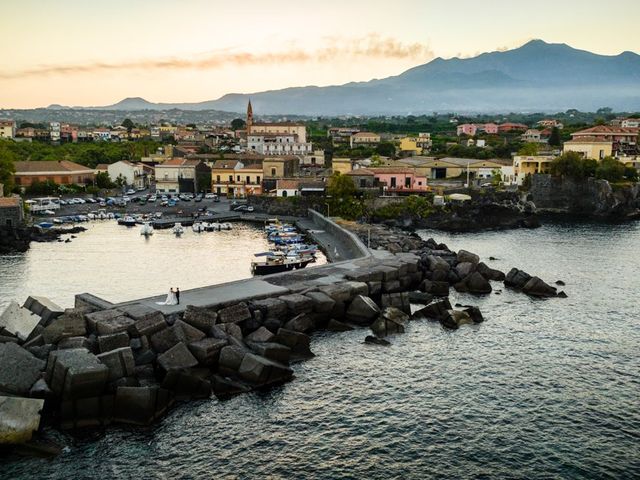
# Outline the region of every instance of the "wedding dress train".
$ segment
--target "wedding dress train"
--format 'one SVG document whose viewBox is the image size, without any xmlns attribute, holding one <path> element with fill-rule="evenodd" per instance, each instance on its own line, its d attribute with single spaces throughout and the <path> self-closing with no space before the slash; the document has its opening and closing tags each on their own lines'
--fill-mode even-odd
<svg viewBox="0 0 640 480">
<path fill-rule="evenodd" d="M 156 304 L 161 305 L 177 305 L 177 298 L 175 292 L 171 291 L 170 291 L 167 296 L 164 302 L 156 302 Z"/>
</svg>

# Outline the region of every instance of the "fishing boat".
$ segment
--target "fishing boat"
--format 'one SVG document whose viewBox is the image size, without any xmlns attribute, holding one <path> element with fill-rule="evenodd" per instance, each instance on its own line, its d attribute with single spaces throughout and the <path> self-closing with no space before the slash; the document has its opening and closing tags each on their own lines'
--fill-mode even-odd
<svg viewBox="0 0 640 480">
<path fill-rule="evenodd" d="M 148 222 L 144 222 L 140 230 L 140 234 L 146 237 L 153 235 L 154 231 L 154 230 L 153 226 Z"/>
<path fill-rule="evenodd" d="M 221 223 L 220 225 L 220 229 L 223 230 L 231 230 L 232 228 L 231 224 L 229 223 Z"/>
<path fill-rule="evenodd" d="M 206 231 L 206 229 L 204 225 L 200 222 L 195 222 L 192 226 L 192 231 L 196 233 L 200 233 Z"/>
<path fill-rule="evenodd" d="M 179 236 L 183 234 L 184 232 L 184 227 L 180 224 L 182 223 L 175 223 L 174 227 L 172 228 L 172 232 L 177 236 Z"/>
<path fill-rule="evenodd" d="M 52 228 L 54 224 L 50 222 L 46 222 L 44 221 L 37 224 L 37 226 L 41 228 L 46 229 Z"/>
<path fill-rule="evenodd" d="M 120 219 L 118 219 L 118 223 L 119 225 L 123 225 L 129 227 L 135 226 L 137 222 L 135 218 L 131 216 L 127 215 Z"/>
<path fill-rule="evenodd" d="M 288 254 L 294 254 L 314 256 L 317 252 L 318 248 L 316 245 L 308 244 L 294 243 L 296 244 L 284 245 L 277 246 L 278 250 L 279 250 Z"/>
<path fill-rule="evenodd" d="M 264 275 L 294 270 L 304 268 L 313 261 L 313 258 L 309 256 L 297 255 L 288 255 L 283 252 L 277 251 L 262 252 L 254 255 L 257 257 L 264 257 L 264 261 L 251 261 L 251 270 L 253 275 Z"/>
<path fill-rule="evenodd" d="M 270 241 L 276 245 L 287 245 L 298 244 L 302 242 L 303 241 L 303 237 L 299 235 L 295 235 L 297 236 L 289 237 L 279 237 L 269 238 L 269 242 Z"/>
<path fill-rule="evenodd" d="M 206 231 L 220 231 L 220 223 L 216 222 L 212 222 L 207 224 Z"/>
</svg>

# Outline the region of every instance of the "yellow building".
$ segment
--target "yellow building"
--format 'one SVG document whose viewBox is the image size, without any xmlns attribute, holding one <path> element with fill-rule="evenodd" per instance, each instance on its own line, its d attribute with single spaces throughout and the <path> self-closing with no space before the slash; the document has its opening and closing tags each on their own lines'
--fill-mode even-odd
<svg viewBox="0 0 640 480">
<path fill-rule="evenodd" d="M 523 156 L 517 155 L 513 157 L 513 167 L 516 184 L 521 185 L 527 175 L 550 173 L 551 164 L 555 158 L 554 156 L 537 155 L 535 156 Z"/>
<path fill-rule="evenodd" d="M 613 150 L 613 145 L 612 141 L 605 140 L 592 136 L 584 136 L 580 137 L 575 137 L 570 141 L 564 142 L 564 153 L 571 151 L 579 153 L 585 158 L 600 160 L 608 156 L 612 156 Z"/>
<path fill-rule="evenodd" d="M 350 149 L 359 146 L 367 146 L 376 145 L 380 142 L 381 138 L 378 134 L 370 132 L 360 132 L 353 134 L 350 138 Z"/>
<path fill-rule="evenodd" d="M 344 175 L 353 170 L 353 166 L 351 158 L 333 158 L 332 163 L 332 169 L 333 173 L 337 172 Z"/>
<path fill-rule="evenodd" d="M 470 159 L 450 157 L 441 158 L 429 157 L 412 157 L 398 160 L 397 163 L 412 167 L 420 174 L 430 179 L 442 179 L 459 177 L 468 171 L 475 176 L 480 170 L 493 169 L 500 169 L 505 165 L 505 161 L 500 159 L 491 159 L 487 160 L 479 159 Z M 510 164 L 512 162 L 506 161 Z"/>
<path fill-rule="evenodd" d="M 263 161 L 263 172 L 264 178 L 289 178 L 294 176 L 299 170 L 299 158 L 296 156 L 285 157 L 284 155 L 280 157 L 265 157 Z"/>
<path fill-rule="evenodd" d="M 400 152 L 407 152 L 413 155 L 421 155 L 429 151 L 431 147 L 431 138 L 429 133 L 421 133 L 416 137 L 404 137 L 400 139 Z"/>
</svg>

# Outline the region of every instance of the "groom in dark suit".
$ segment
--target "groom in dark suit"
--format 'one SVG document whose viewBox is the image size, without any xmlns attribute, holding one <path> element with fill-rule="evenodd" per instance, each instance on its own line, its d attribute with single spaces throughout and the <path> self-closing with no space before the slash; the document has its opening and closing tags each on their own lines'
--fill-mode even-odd
<svg viewBox="0 0 640 480">
<path fill-rule="evenodd" d="M 176 288 L 176 294 L 177 304 L 180 304 L 180 290 L 177 286 Z"/>
</svg>

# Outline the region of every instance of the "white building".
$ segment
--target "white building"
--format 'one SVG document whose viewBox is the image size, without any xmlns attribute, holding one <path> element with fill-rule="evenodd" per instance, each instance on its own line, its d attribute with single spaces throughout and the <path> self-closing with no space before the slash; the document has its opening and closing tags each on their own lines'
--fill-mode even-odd
<svg viewBox="0 0 640 480">
<path fill-rule="evenodd" d="M 247 136 L 247 150 L 262 155 L 306 155 L 312 153 L 312 144 L 300 141 L 298 134 L 284 133 L 252 133 Z"/>
<path fill-rule="evenodd" d="M 144 171 L 142 164 L 135 164 L 125 160 L 119 161 L 109 165 L 107 169 L 110 179 L 115 182 L 118 177 L 122 177 L 125 181 L 125 185 L 133 187 L 135 189 L 143 189 L 148 186 L 147 177 Z"/>
<path fill-rule="evenodd" d="M 7 138 L 11 139 L 15 138 L 16 130 L 16 125 L 15 121 L 11 120 L 0 120 L 0 138 Z"/>
<path fill-rule="evenodd" d="M 620 126 L 624 128 L 636 128 L 640 127 L 640 118 L 627 118 L 622 120 Z"/>
<path fill-rule="evenodd" d="M 61 137 L 61 126 L 59 122 L 51 122 L 50 125 L 50 138 L 52 142 L 59 142 Z"/>
</svg>

